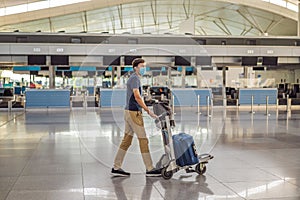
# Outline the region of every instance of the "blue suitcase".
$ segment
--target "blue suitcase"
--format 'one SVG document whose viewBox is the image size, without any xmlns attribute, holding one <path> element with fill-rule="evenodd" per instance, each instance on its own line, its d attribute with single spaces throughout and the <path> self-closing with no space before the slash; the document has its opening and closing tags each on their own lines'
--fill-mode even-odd
<svg viewBox="0 0 300 200">
<path fill-rule="evenodd" d="M 181 167 L 185 166 L 192 165 L 199 163 L 198 155 L 197 155 L 193 138 L 192 136 L 184 133 L 180 133 L 176 135 L 174 135 L 172 136 L 173 140 L 173 144 L 176 158 L 176 164 Z"/>
</svg>

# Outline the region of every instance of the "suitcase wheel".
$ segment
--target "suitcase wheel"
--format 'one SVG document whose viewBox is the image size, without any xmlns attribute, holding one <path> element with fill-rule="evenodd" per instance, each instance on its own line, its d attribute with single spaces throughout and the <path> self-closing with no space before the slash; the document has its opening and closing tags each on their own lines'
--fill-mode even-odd
<svg viewBox="0 0 300 200">
<path fill-rule="evenodd" d="M 164 179 L 167 180 L 171 179 L 173 175 L 173 172 L 171 171 L 166 171 L 168 167 L 166 167 L 162 169 L 161 174 Z"/>
<path fill-rule="evenodd" d="M 206 165 L 202 163 L 198 163 L 195 168 L 195 170 L 198 174 L 202 175 L 203 174 L 206 172 Z"/>
</svg>

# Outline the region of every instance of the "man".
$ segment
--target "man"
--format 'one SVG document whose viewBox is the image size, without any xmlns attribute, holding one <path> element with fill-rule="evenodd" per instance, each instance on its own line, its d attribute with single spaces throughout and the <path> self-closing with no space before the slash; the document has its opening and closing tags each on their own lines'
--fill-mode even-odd
<svg viewBox="0 0 300 200">
<path fill-rule="evenodd" d="M 152 112 L 149 109 L 145 104 L 141 96 L 142 90 L 140 81 L 140 77 L 145 73 L 145 62 L 142 58 L 138 58 L 133 60 L 132 64 L 134 72 L 130 77 L 127 82 L 127 90 L 126 105 L 124 114 L 125 126 L 125 133 L 122 141 L 120 145 L 114 161 L 114 165 L 111 171 L 112 175 L 127 176 L 131 174 L 124 171 L 121 167 L 125 156 L 128 149 L 131 144 L 133 137 L 134 133 L 137 135 L 139 142 L 140 149 L 142 156 L 146 169 L 146 176 L 160 176 L 162 170 L 153 168 L 151 156 L 149 152 L 148 139 L 145 131 L 144 124 L 142 116 L 142 108 L 153 118 L 158 117 Z"/>
</svg>

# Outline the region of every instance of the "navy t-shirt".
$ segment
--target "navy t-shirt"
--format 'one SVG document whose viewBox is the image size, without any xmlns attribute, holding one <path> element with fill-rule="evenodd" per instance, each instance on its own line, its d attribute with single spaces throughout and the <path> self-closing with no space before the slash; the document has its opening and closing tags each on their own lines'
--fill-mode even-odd
<svg viewBox="0 0 300 200">
<path fill-rule="evenodd" d="M 140 96 L 142 92 L 141 87 L 141 85 L 139 76 L 135 73 L 133 73 L 129 78 L 127 82 L 127 89 L 126 104 L 125 108 L 126 110 L 135 111 L 140 111 L 142 110 L 140 106 L 135 99 L 133 91 L 133 89 L 139 89 L 140 94 Z"/>
</svg>

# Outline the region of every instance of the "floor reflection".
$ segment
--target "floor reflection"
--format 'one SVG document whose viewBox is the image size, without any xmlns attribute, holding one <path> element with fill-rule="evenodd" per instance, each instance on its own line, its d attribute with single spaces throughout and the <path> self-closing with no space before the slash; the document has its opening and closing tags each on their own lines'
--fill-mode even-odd
<svg viewBox="0 0 300 200">
<path fill-rule="evenodd" d="M 263 110 L 256 110 L 255 114 L 251 114 L 248 110 L 214 110 L 211 118 L 205 116 L 205 111 L 201 109 L 202 115 L 197 114 L 194 109 L 183 108 L 176 113 L 176 127 L 173 133 L 186 132 L 193 136 L 199 153 L 209 152 L 216 157 L 207 166 L 207 171 L 203 177 L 196 174 L 187 174 L 182 170 L 174 174 L 172 180 L 165 180 L 161 178 L 146 178 L 144 166 L 141 157 L 136 137 L 129 150 L 124 163 L 124 169 L 132 173 L 130 178 L 111 178 L 109 174 L 116 151 L 124 133 L 123 109 L 89 111 L 75 110 L 68 112 L 32 112 L 9 114 L 0 112 L 0 191 L 8 195 L 6 199 L 13 199 L 16 195 L 24 200 L 35 199 L 37 194 L 41 195 L 39 199 L 46 199 L 48 195 L 66 195 L 66 198 L 55 199 L 72 199 L 73 195 L 81 194 L 82 199 L 90 200 L 99 199 L 241 199 L 299 199 L 300 195 L 300 122 L 300 111 L 289 112 L 270 110 L 270 116 L 265 116 Z M 154 163 L 160 158 L 164 150 L 160 131 L 156 129 L 153 120 L 145 116 L 144 120 L 147 127 L 151 152 Z M 58 191 L 44 190 L 40 188 L 48 188 L 55 185 Z M 12 177 L 16 181 L 8 187 L 4 187 Z M 57 183 L 47 183 L 53 174 Z M 77 176 L 76 181 L 69 179 L 70 173 Z M 59 187 L 64 180 L 71 185 Z M 26 190 L 33 184 L 37 185 L 32 191 Z"/>
</svg>

